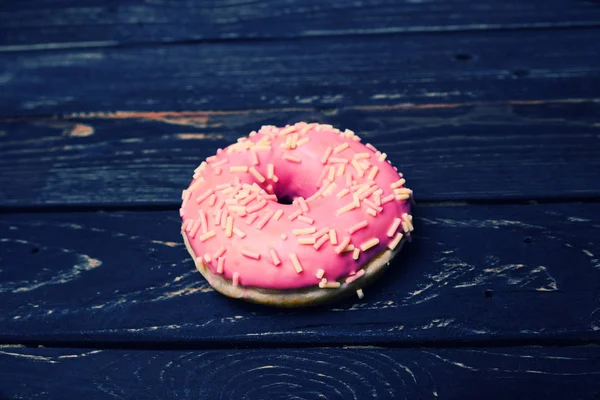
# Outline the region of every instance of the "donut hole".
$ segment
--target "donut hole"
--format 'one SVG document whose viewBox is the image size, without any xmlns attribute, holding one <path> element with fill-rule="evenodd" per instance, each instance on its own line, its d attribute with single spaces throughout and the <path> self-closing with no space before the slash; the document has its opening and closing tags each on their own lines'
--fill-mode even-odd
<svg viewBox="0 0 600 400">
<path fill-rule="evenodd" d="M 280 204 L 289 205 L 293 204 L 294 197 L 289 195 L 281 195 L 281 196 L 276 194 L 277 198 L 277 202 Z"/>
</svg>

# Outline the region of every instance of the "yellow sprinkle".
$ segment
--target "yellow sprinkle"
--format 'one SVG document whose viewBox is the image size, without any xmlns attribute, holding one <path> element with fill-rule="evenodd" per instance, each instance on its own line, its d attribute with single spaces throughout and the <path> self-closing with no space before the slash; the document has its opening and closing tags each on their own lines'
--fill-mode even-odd
<svg viewBox="0 0 600 400">
<path fill-rule="evenodd" d="M 358 260 L 360 254 L 360 250 L 357 248 L 356 247 L 353 251 L 353 253 L 352 257 L 354 260 Z"/>
<path fill-rule="evenodd" d="M 336 173 L 336 177 L 342 177 L 344 174 L 346 170 L 346 164 L 340 164 Z"/>
<path fill-rule="evenodd" d="M 402 186 L 406 183 L 406 180 L 403 178 L 402 178 L 397 181 L 391 184 L 391 188 L 394 189 L 398 188 Z"/>
<path fill-rule="evenodd" d="M 329 234 L 330 243 L 333 245 L 337 245 L 338 243 L 337 235 L 335 229 L 330 229 Z"/>
<path fill-rule="evenodd" d="M 368 177 L 366 177 L 370 180 L 374 180 L 378 172 L 379 172 L 379 168 L 375 166 L 373 166 L 369 173 Z"/>
<path fill-rule="evenodd" d="M 357 172 L 358 176 L 362 178 L 364 176 L 364 172 L 362 168 L 358 162 L 357 163 L 356 159 L 351 160 L 351 164 Z"/>
<path fill-rule="evenodd" d="M 327 179 L 331 182 L 333 182 L 335 178 L 335 176 L 336 170 L 334 166 L 330 166 L 329 169 Z"/>
<path fill-rule="evenodd" d="M 316 239 L 313 237 L 300 237 L 302 238 L 297 238 L 297 242 L 300 244 L 305 245 L 312 245 L 316 243 Z"/>
<path fill-rule="evenodd" d="M 243 173 L 248 172 L 248 167 L 246 166 L 230 166 L 229 171 L 232 173 L 239 173 L 239 172 Z"/>
<path fill-rule="evenodd" d="M 199 240 L 203 242 L 215 236 L 216 236 L 216 232 L 213 230 L 212 230 L 205 233 L 199 237 Z"/>
<path fill-rule="evenodd" d="M 397 233 L 396 235 L 388 245 L 388 248 L 391 250 L 395 250 L 396 246 L 397 247 L 401 240 L 403 236 L 403 234 L 401 233 Z"/>
<path fill-rule="evenodd" d="M 295 163 L 301 163 L 302 161 L 300 158 L 293 156 L 287 153 L 285 153 L 282 158 L 285 160 Z"/>
<path fill-rule="evenodd" d="M 379 243 L 379 239 L 377 238 L 374 238 L 370 239 L 360 245 L 360 248 L 363 252 L 368 250 L 375 246 Z"/>
<path fill-rule="evenodd" d="M 366 152 L 362 153 L 356 153 L 353 157 L 353 158 L 358 160 L 359 159 L 366 159 L 370 158 L 370 153 Z"/>
<path fill-rule="evenodd" d="M 321 160 L 322 165 L 323 164 L 326 164 L 333 150 L 331 147 L 327 147 L 323 156 Z"/>
<path fill-rule="evenodd" d="M 306 228 L 296 229 L 292 230 L 292 234 L 295 236 L 312 234 L 316 232 L 316 228 L 314 227 L 308 227 L 310 228 Z"/>
<path fill-rule="evenodd" d="M 303 269 L 297 256 L 295 253 L 291 253 L 289 257 L 297 273 L 299 273 L 303 271 Z"/>
<path fill-rule="evenodd" d="M 232 216 L 228 216 L 226 222 L 226 236 L 229 238 L 233 237 L 232 236 L 233 230 L 233 218 Z"/>
<path fill-rule="evenodd" d="M 382 162 L 387 158 L 387 154 L 385 153 L 383 153 L 379 156 L 378 161 Z"/>
<path fill-rule="evenodd" d="M 250 173 L 261 183 L 262 183 L 265 181 L 265 177 L 254 167 L 250 167 L 249 170 Z"/>
<path fill-rule="evenodd" d="M 274 220 L 277 221 L 280 219 L 283 214 L 283 211 L 280 209 L 276 211 L 273 217 Z"/>
<path fill-rule="evenodd" d="M 333 149 L 333 153 L 336 154 L 337 154 L 343 151 L 349 147 L 349 144 L 346 142 L 344 142 Z"/>
<path fill-rule="evenodd" d="M 305 137 L 301 139 L 296 143 L 296 147 L 299 147 L 307 143 L 308 143 L 309 139 L 309 137 Z"/>
</svg>

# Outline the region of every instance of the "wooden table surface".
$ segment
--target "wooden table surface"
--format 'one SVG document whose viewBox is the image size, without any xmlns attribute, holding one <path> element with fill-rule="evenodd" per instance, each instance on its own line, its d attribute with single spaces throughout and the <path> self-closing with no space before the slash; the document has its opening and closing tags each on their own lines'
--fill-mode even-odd
<svg viewBox="0 0 600 400">
<path fill-rule="evenodd" d="M 0 3 L 0 399 L 170 399 L 600 399 L 600 20 L 598 0 L 304 0 L 121 0 L 20 0 Z M 311 309 L 279 310 L 232 300 L 215 293 L 195 270 L 180 237 L 179 198 L 198 162 L 263 124 L 285 125 L 304 119 L 352 129 L 385 152 L 407 177 L 416 199 L 414 238 L 379 282 L 365 289 L 366 297 Z"/>
</svg>

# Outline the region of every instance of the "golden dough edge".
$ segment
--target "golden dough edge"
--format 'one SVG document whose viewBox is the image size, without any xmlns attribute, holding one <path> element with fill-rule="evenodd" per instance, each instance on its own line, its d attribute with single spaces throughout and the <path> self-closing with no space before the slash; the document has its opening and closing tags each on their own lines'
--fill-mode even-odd
<svg viewBox="0 0 600 400">
<path fill-rule="evenodd" d="M 219 275 L 213 274 L 203 262 L 198 263 L 196 255 L 190 244 L 185 231 L 181 231 L 185 245 L 195 264 L 197 269 L 214 289 L 227 297 L 244 300 L 249 302 L 283 308 L 305 307 L 318 305 L 335 301 L 356 293 L 359 288 L 364 288 L 376 280 L 389 266 L 391 261 L 400 251 L 406 240 L 405 235 L 394 251 L 387 249 L 381 252 L 361 268 L 365 270 L 364 276 L 349 284 L 345 284 L 345 277 L 340 280 L 341 284 L 340 288 L 330 289 L 318 287 L 318 280 L 314 287 L 281 290 L 239 286 L 233 286 L 232 281 Z"/>
</svg>

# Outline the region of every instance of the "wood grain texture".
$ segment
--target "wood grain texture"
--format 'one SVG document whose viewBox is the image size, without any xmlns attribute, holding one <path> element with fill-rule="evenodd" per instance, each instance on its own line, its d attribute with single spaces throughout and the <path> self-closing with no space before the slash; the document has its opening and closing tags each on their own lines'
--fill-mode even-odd
<svg viewBox="0 0 600 400">
<path fill-rule="evenodd" d="M 4 3 L 0 15 L 0 51 L 36 50 L 78 46 L 85 47 L 110 46 L 130 44 L 200 40 L 232 40 L 263 38 L 287 38 L 315 36 L 425 32 L 448 32 L 464 30 L 480 30 L 596 26 L 600 25 L 600 7 L 595 1 L 537 0 L 525 2 L 514 0 L 482 0 L 475 4 L 466 0 L 439 0 L 419 1 L 373 0 L 362 2 L 335 0 L 324 2 L 317 0 L 302 1 L 294 0 L 279 1 L 267 0 L 249 2 L 224 0 L 207 2 L 198 0 L 141 1 L 137 0 L 110 2 L 95 0 L 81 3 L 58 0 L 30 1 L 32 0 Z"/>
<path fill-rule="evenodd" d="M 535 398 L 596 400 L 600 391 L 600 352 L 596 346 L 588 347 L 544 348 L 419 349 L 343 348 L 267 350 L 147 351 L 84 349 L 48 349 L 0 348 L 0 364 L 4 368 L 0 378 L 0 397 L 15 399 L 61 398 L 110 399 L 256 399 L 438 399 L 530 399 Z"/>
<path fill-rule="evenodd" d="M 533 206 L 422 207 L 415 210 L 416 237 L 395 260 L 383 279 L 367 289 L 365 300 L 352 299 L 325 307 L 300 310 L 279 310 L 233 300 L 215 293 L 196 271 L 181 242 L 177 212 L 131 212 L 3 215 L 0 219 L 0 343 L 73 343 L 85 341 L 123 343 L 178 343 L 201 346 L 241 346 L 254 343 L 269 346 L 288 344 L 392 344 L 405 346 L 426 343 L 486 342 L 519 343 L 569 343 L 600 340 L 600 242 L 600 204 L 562 204 Z"/>
<path fill-rule="evenodd" d="M 567 199 L 598 198 L 600 194 L 600 139 L 600 101 L 540 101 L 530 103 L 464 104 L 418 107 L 357 107 L 319 112 L 310 108 L 287 110 L 257 110 L 237 112 L 139 113 L 103 114 L 77 118 L 16 120 L 0 122 L 0 207 L 19 207 L 84 205 L 88 207 L 150 205 L 179 206 L 182 189 L 188 186 L 193 171 L 202 160 L 264 124 L 283 125 L 301 120 L 318 121 L 353 130 L 386 153 L 406 176 L 418 202 L 500 199 Z"/>
<path fill-rule="evenodd" d="M 325 108 L 358 105 L 428 104 L 485 101 L 597 98 L 600 84 L 600 53 L 598 49 L 600 30 L 583 29 L 579 30 L 533 31 L 526 35 L 516 31 L 435 35 L 426 34 L 322 38 L 242 43 L 207 43 L 199 45 L 158 46 L 41 52 L 4 53 L 0 78 L 0 115 L 39 115 L 76 112 L 131 111 L 234 110 L 263 108 L 312 107 Z M 461 58 L 466 53 L 470 59 Z"/>
</svg>

